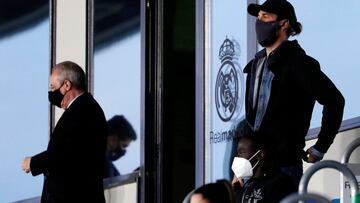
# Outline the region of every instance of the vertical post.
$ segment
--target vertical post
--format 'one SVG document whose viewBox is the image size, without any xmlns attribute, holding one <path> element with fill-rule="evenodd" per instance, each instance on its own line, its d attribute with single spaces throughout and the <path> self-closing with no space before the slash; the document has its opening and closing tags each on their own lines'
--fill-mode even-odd
<svg viewBox="0 0 360 203">
<path fill-rule="evenodd" d="M 87 2 L 92 0 L 83 1 L 79 0 L 56 0 L 56 56 L 55 58 L 57 63 L 67 60 L 70 60 L 75 62 L 85 69 L 87 63 L 86 59 L 87 53 L 86 47 L 87 49 Z"/>
<path fill-rule="evenodd" d="M 139 183 L 140 183 L 138 199 L 138 203 L 145 203 L 146 197 L 145 192 L 147 188 L 146 185 L 146 181 L 148 173 L 145 167 L 146 157 L 145 158 L 147 147 L 146 149 L 145 128 L 145 123 L 147 115 L 145 110 L 146 105 L 145 94 L 147 93 L 148 83 L 147 77 L 146 64 L 149 64 L 147 51 L 148 27 L 147 29 L 148 21 L 148 0 L 140 0 L 140 19 L 141 41 L 141 104 L 141 115 L 145 115 L 141 117 L 140 126 L 140 179 Z"/>
<path fill-rule="evenodd" d="M 53 67 L 56 63 L 56 15 L 56 0 L 51 0 L 50 3 L 50 62 L 49 73 L 51 73 L 52 66 Z M 55 125 L 55 107 L 49 103 L 48 107 L 49 109 L 49 123 L 48 127 L 49 135 L 51 135 L 52 130 Z"/>
<path fill-rule="evenodd" d="M 142 43 L 142 76 L 144 83 L 142 84 L 143 90 L 143 109 L 144 115 L 142 122 L 141 161 L 141 203 L 148 202 L 162 202 L 161 196 L 162 188 L 162 148 L 162 112 L 162 59 L 163 31 L 163 22 L 162 18 L 163 14 L 163 0 L 141 0 L 141 21 Z"/>
<path fill-rule="evenodd" d="M 93 48 L 94 36 L 94 0 L 86 0 L 86 47 L 85 52 L 86 50 L 85 61 L 85 72 L 87 77 L 88 91 L 92 93 L 94 93 L 94 73 L 93 75 L 94 69 L 93 65 L 94 63 L 94 52 Z"/>
<path fill-rule="evenodd" d="M 205 55 L 204 51 L 205 45 L 205 0 L 197 0 L 196 3 L 196 135 L 195 143 L 196 149 L 195 149 L 196 156 L 196 164 L 195 173 L 196 175 L 195 186 L 198 187 L 205 183 L 205 148 L 204 146 L 205 142 L 204 138 L 205 132 L 204 133 L 205 125 L 205 100 L 204 98 L 205 94 L 204 90 L 205 86 L 204 82 L 205 76 Z"/>
<path fill-rule="evenodd" d="M 163 0 L 157 0 L 155 6 L 155 34 L 153 39 L 155 40 L 155 58 L 155 64 L 154 68 L 155 74 L 155 108 L 154 116 L 155 120 L 155 143 L 156 149 L 155 153 L 156 167 L 156 194 L 155 201 L 159 203 L 163 202 L 163 182 L 164 184 L 163 175 L 163 152 L 164 154 L 162 137 L 163 135 L 163 121 L 162 123 L 163 115 L 163 61 L 163 36 L 164 32 L 163 17 Z"/>
<path fill-rule="evenodd" d="M 70 60 L 80 65 L 88 76 L 89 67 L 87 66 L 92 64 L 91 60 L 92 56 L 91 33 L 92 28 L 91 24 L 92 14 L 87 12 L 92 11 L 93 0 L 88 0 L 84 1 L 78 0 L 52 0 L 52 18 L 51 22 L 52 24 L 51 28 L 52 36 L 51 35 L 52 43 L 52 51 L 51 49 L 52 57 L 51 65 L 54 65 L 60 62 Z M 64 110 L 52 107 L 51 112 L 50 125 L 52 129 L 59 118 L 60 118 Z"/>
</svg>

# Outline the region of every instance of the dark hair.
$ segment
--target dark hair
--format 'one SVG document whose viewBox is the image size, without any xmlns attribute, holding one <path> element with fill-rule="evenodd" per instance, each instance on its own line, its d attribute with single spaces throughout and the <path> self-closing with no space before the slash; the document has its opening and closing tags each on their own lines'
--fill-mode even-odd
<svg viewBox="0 0 360 203">
<path fill-rule="evenodd" d="M 211 203 L 235 203 L 236 201 L 235 194 L 233 189 L 230 183 L 226 180 L 219 180 L 215 183 L 210 183 L 202 186 L 196 189 L 193 194 L 200 194 Z"/>
<path fill-rule="evenodd" d="M 85 74 L 82 68 L 77 64 L 71 61 L 66 61 L 59 63 L 53 68 L 59 71 L 58 78 L 59 82 L 62 84 L 65 80 L 69 80 L 76 89 L 81 90 L 85 90 L 86 88 L 86 83 Z"/>
<path fill-rule="evenodd" d="M 107 121 L 108 125 L 108 135 L 115 135 L 121 140 L 127 139 L 136 140 L 137 138 L 136 134 L 132 126 L 123 115 L 116 115 L 111 118 L 111 119 Z"/>
<path fill-rule="evenodd" d="M 264 147 L 263 146 L 257 137 L 258 136 L 250 135 L 244 135 L 241 137 L 240 138 L 238 142 L 241 142 L 243 140 L 247 140 L 251 141 L 251 148 L 255 150 L 264 150 Z"/>
<path fill-rule="evenodd" d="M 290 27 L 288 27 L 290 28 L 286 30 L 287 35 L 290 36 L 294 36 L 300 34 L 302 30 L 302 24 L 299 22 L 292 22 L 294 23 L 289 22 Z"/>
<path fill-rule="evenodd" d="M 282 16 L 278 16 L 277 19 L 278 22 L 280 22 L 280 21 L 285 19 L 289 21 L 289 26 L 287 30 L 286 31 L 287 36 L 294 36 L 300 34 L 302 30 L 302 24 L 300 22 L 296 21 L 281 17 Z"/>
</svg>

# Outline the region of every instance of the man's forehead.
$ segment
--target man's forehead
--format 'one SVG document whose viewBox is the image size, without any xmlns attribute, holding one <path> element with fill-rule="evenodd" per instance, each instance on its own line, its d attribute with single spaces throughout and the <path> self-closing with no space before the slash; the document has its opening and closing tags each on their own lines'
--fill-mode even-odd
<svg viewBox="0 0 360 203">
<path fill-rule="evenodd" d="M 259 11 L 258 15 L 263 14 L 273 15 L 278 16 L 276 15 L 278 14 L 267 11 L 263 10 L 259 10 Z"/>
<path fill-rule="evenodd" d="M 249 150 L 253 150 L 257 147 L 254 144 L 254 140 L 247 138 L 242 138 L 238 143 L 238 150 L 239 148 Z"/>
<path fill-rule="evenodd" d="M 58 79 L 56 78 L 58 78 L 58 74 L 57 74 L 53 72 L 50 76 L 49 83 L 50 83 L 50 87 L 53 87 L 57 85 L 57 83 L 59 83 Z"/>
<path fill-rule="evenodd" d="M 51 84 L 56 83 L 57 79 L 57 75 L 51 74 L 50 77 L 50 82 Z"/>
<path fill-rule="evenodd" d="M 52 76 L 54 74 L 58 74 L 59 70 L 57 67 L 58 66 L 56 66 L 52 68 L 51 72 Z"/>
</svg>

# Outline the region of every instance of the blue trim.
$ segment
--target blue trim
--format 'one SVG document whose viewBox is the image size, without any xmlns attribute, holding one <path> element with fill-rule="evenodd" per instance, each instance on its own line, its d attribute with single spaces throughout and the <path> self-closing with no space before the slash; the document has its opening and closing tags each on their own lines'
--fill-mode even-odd
<svg viewBox="0 0 360 203">
<path fill-rule="evenodd" d="M 196 110 L 196 133 L 195 143 L 197 147 L 195 149 L 195 186 L 198 187 L 204 184 L 205 182 L 205 138 L 204 140 L 205 134 L 205 89 L 204 85 L 205 79 L 205 41 L 205 22 L 206 24 L 205 15 L 205 0 L 196 0 L 196 98 L 196 102 L 195 106 Z"/>
<path fill-rule="evenodd" d="M 342 132 L 350 130 L 356 128 L 360 127 L 360 116 L 357 117 L 345 120 L 342 122 L 340 127 L 339 132 Z M 305 136 L 305 140 L 309 140 L 316 139 L 320 131 L 320 127 L 316 127 L 318 128 L 313 128 L 309 130 L 306 137 Z"/>
</svg>

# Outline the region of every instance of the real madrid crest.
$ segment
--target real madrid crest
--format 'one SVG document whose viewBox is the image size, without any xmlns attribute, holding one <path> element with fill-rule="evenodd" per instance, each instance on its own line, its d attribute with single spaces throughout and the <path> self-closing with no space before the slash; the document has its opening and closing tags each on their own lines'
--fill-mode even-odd
<svg viewBox="0 0 360 203">
<path fill-rule="evenodd" d="M 215 87 L 215 103 L 218 115 L 222 121 L 226 122 L 237 118 L 240 114 L 243 105 L 244 89 L 243 81 L 244 81 L 241 68 L 238 61 L 240 54 L 240 47 L 236 40 L 230 40 L 226 38 L 221 46 L 219 50 L 219 60 L 221 61 L 221 65 L 218 72 Z"/>
</svg>

